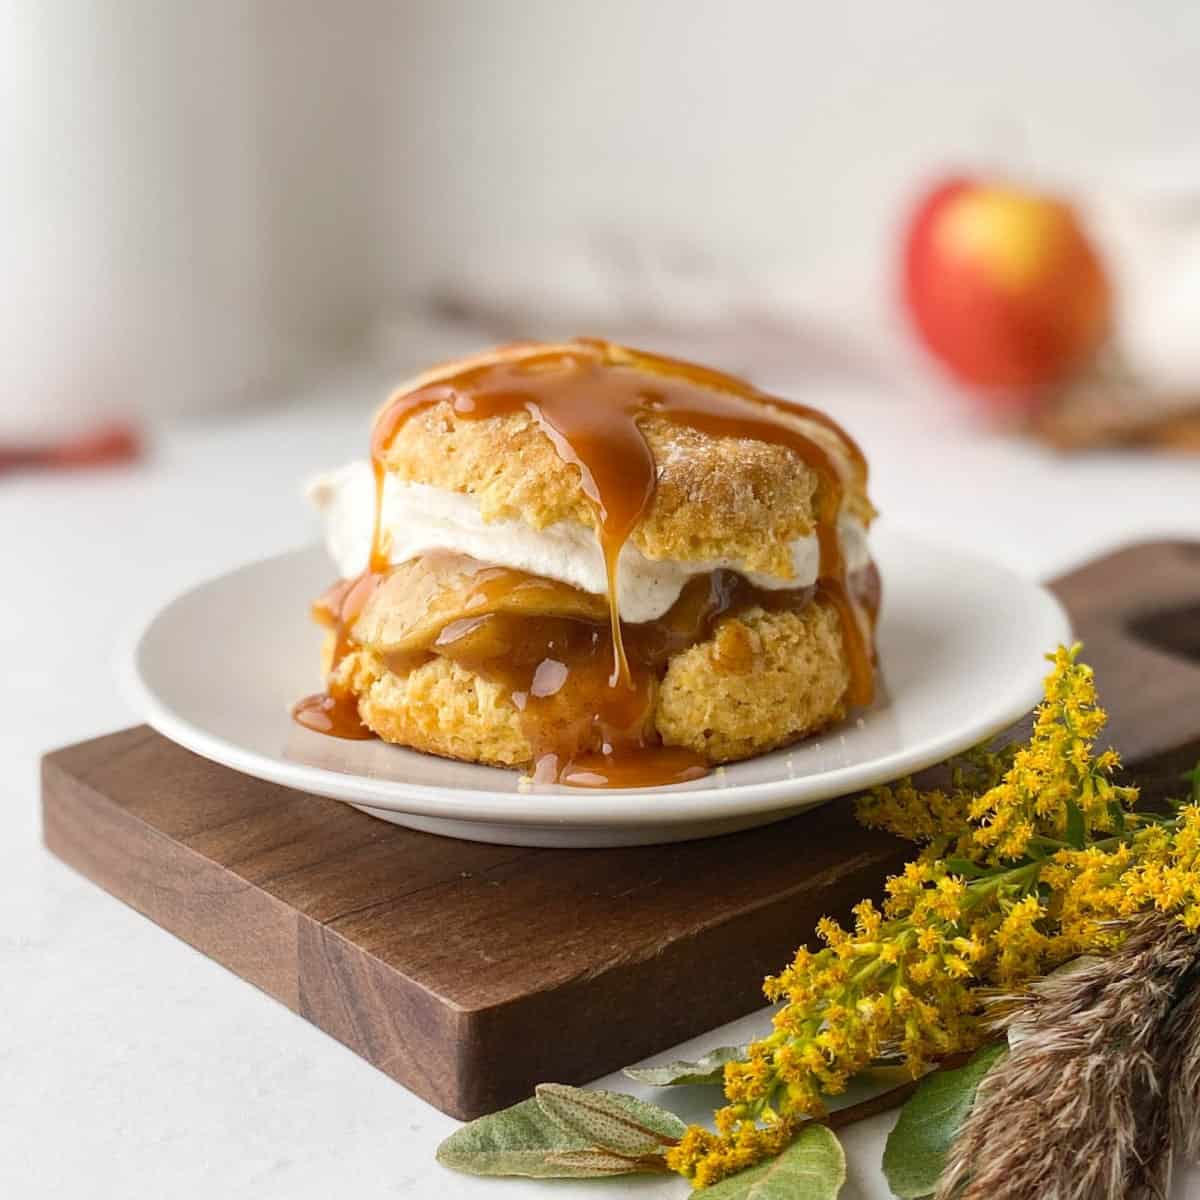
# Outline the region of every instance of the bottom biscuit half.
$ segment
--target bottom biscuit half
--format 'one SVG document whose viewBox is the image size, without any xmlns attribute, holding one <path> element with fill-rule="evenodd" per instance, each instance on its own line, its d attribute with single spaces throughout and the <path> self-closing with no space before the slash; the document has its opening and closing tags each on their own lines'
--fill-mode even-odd
<svg viewBox="0 0 1200 1200">
<path fill-rule="evenodd" d="M 799 611 L 746 610 L 720 620 L 708 638 L 669 657 L 661 678 L 653 680 L 648 719 L 662 745 L 688 749 L 712 765 L 748 758 L 802 739 L 843 717 L 850 676 L 838 615 L 829 603 L 818 598 Z M 403 674 L 392 671 L 369 646 L 356 648 L 341 661 L 331 683 L 355 696 L 362 721 L 384 740 L 444 757 L 515 768 L 531 767 L 536 752 L 528 734 L 528 718 L 505 686 L 436 653 Z"/>
</svg>

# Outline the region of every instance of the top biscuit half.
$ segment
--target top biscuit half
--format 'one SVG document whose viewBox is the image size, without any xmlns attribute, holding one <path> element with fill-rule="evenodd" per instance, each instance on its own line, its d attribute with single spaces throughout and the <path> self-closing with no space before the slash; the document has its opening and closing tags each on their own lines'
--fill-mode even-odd
<svg viewBox="0 0 1200 1200">
<path fill-rule="evenodd" d="M 798 413 L 733 377 L 606 342 L 581 340 L 554 344 L 516 344 L 436 368 L 402 385 L 376 416 L 376 453 L 379 464 L 400 482 L 422 484 L 473 496 L 484 520 L 517 519 L 536 529 L 567 521 L 598 530 L 600 518 L 579 466 L 567 460 L 529 408 L 488 416 L 472 415 L 471 394 L 478 381 L 503 371 L 508 379 L 526 377 L 542 389 L 575 387 L 582 371 L 588 376 L 590 405 L 605 406 L 612 395 L 613 413 L 592 412 L 590 420 L 618 419 L 617 404 L 633 392 L 649 398 L 634 418 L 653 461 L 653 490 L 627 537 L 647 558 L 685 562 L 738 561 L 746 569 L 789 579 L 793 570 L 789 542 L 811 535 L 828 505 L 830 488 L 840 492 L 841 512 L 868 526 L 876 514 L 866 494 L 867 470 L 851 439 L 821 418 Z M 656 411 L 653 396 L 666 387 L 685 398 L 691 388 L 701 408 L 706 397 L 737 397 L 752 403 L 769 421 L 789 427 L 820 449 L 833 478 L 789 447 L 747 434 L 713 434 Z M 398 425 L 395 413 L 412 406 Z"/>
</svg>

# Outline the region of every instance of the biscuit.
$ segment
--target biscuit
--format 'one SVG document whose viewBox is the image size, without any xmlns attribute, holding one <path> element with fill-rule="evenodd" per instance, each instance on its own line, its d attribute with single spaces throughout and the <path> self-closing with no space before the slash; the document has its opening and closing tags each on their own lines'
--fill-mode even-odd
<svg viewBox="0 0 1200 1200">
<path fill-rule="evenodd" d="M 716 437 L 649 414 L 637 422 L 655 459 L 657 478 L 654 496 L 629 538 L 648 558 L 699 562 L 727 557 L 752 570 L 789 578 L 792 568 L 787 543 L 813 533 L 820 495 L 827 481 L 786 447 L 741 437 Z M 565 462 L 531 416 L 525 413 L 475 419 L 460 417 L 446 400 L 414 413 L 402 427 L 382 457 L 387 469 L 401 481 L 426 484 L 475 496 L 485 520 L 516 518 L 539 530 L 558 521 L 574 521 L 593 528 L 594 510 L 575 467 Z M 819 423 L 795 419 L 784 413 L 780 419 L 797 427 L 827 450 L 844 467 L 845 509 L 868 525 L 876 514 L 867 497 L 865 471 L 846 454 L 838 436 Z M 521 346 L 467 360 L 417 378 L 397 390 L 400 396 L 485 363 L 516 361 L 554 349 L 572 349 L 569 343 L 561 347 Z M 655 360 L 613 346 L 652 379 L 662 371 Z"/>
</svg>

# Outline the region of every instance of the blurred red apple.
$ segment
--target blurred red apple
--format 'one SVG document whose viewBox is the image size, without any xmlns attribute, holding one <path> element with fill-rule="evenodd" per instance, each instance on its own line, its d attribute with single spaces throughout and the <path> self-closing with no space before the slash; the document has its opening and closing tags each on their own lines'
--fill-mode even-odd
<svg viewBox="0 0 1200 1200">
<path fill-rule="evenodd" d="M 1005 186 L 956 178 L 936 188 L 920 203 L 908 232 L 905 254 L 905 300 L 924 343 L 962 382 L 1005 402 L 1027 401 L 1083 364 L 1106 334 L 1110 315 L 1110 293 L 1103 266 L 1070 207 L 1057 199 Z"/>
</svg>

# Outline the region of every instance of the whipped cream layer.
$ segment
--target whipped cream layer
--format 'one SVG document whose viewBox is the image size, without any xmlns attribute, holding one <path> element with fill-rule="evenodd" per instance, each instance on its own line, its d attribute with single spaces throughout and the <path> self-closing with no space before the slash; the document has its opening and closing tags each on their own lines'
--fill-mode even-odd
<svg viewBox="0 0 1200 1200">
<path fill-rule="evenodd" d="M 484 521 L 475 497 L 426 485 L 402 482 L 389 475 L 384 480 L 382 526 L 393 565 L 435 550 L 451 550 L 486 563 L 553 579 L 598 595 L 608 594 L 604 559 L 594 531 L 575 522 L 560 522 L 539 530 L 513 518 Z M 655 620 L 669 610 L 690 578 L 720 568 L 738 571 L 759 588 L 777 590 L 810 586 L 819 578 L 819 550 L 815 534 L 791 542 L 794 575 L 788 579 L 749 570 L 736 560 L 681 561 L 648 559 L 631 541 L 622 548 L 618 567 L 619 613 L 628 622 Z M 352 577 L 368 567 L 374 521 L 375 481 L 367 461 L 356 461 L 312 480 L 307 494 L 323 518 L 327 548 L 342 577 Z M 844 512 L 838 526 L 848 573 L 869 565 L 865 527 Z"/>
</svg>

